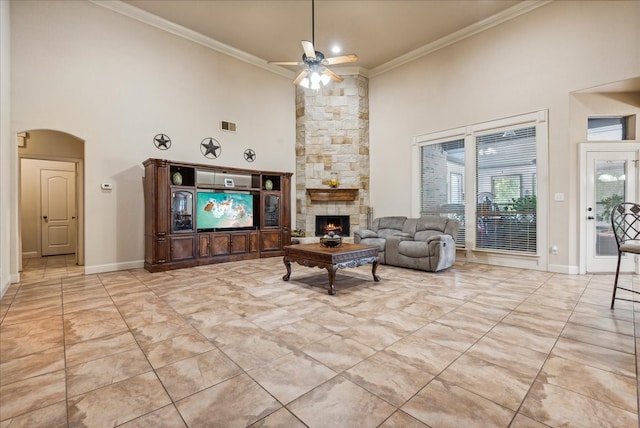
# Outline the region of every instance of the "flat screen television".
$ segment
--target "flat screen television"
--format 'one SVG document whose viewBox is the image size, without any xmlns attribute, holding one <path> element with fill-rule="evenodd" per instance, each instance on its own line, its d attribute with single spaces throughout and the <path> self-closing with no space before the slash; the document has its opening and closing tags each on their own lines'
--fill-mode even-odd
<svg viewBox="0 0 640 428">
<path fill-rule="evenodd" d="M 246 193 L 231 193 L 207 191 L 198 191 L 196 203 L 196 226 L 199 231 L 227 229 L 242 229 L 253 228 L 253 195 Z"/>
</svg>

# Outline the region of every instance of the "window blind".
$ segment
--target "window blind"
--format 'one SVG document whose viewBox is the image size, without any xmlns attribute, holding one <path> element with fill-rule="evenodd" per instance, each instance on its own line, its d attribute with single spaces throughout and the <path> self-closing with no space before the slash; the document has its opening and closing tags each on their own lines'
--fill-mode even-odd
<svg viewBox="0 0 640 428">
<path fill-rule="evenodd" d="M 531 126 L 481 135 L 475 137 L 476 163 L 476 248 L 536 253 L 536 222 L 537 218 L 536 183 L 536 142 L 535 127 Z"/>
</svg>

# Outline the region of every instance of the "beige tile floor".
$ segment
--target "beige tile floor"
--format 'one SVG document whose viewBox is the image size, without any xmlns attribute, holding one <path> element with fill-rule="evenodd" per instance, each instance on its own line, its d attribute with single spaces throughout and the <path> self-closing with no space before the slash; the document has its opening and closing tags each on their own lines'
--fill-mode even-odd
<svg viewBox="0 0 640 428">
<path fill-rule="evenodd" d="M 609 309 L 612 275 L 574 276 L 462 263 L 438 275 L 380 265 L 381 282 L 372 282 L 369 267 L 338 271 L 336 297 L 326 294 L 327 272 L 294 264 L 290 282 L 281 281 L 285 270 L 280 258 L 230 263 L 152 274 L 140 269 L 85 276 L 69 256 L 25 260 L 22 283 L 12 285 L 0 303 L 0 428 L 69 426 L 188 427 L 449 427 L 638 426 L 638 354 L 640 322 L 631 303 L 619 302 L 613 312 Z M 640 288 L 640 277 L 626 274 L 621 281 Z"/>
</svg>

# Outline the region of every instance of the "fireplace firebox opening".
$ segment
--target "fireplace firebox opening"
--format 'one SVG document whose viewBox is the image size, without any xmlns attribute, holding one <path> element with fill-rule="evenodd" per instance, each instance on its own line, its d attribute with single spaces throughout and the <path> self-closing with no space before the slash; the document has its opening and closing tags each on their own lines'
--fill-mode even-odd
<svg viewBox="0 0 640 428">
<path fill-rule="evenodd" d="M 347 237 L 350 233 L 350 216 L 326 215 L 328 216 L 316 216 L 315 236 L 323 236 L 329 232 L 333 232 L 338 235 Z"/>
</svg>

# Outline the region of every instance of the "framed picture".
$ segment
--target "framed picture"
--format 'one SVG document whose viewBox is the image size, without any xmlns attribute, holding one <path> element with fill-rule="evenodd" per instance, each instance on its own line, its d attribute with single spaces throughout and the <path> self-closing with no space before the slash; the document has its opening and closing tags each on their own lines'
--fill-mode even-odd
<svg viewBox="0 0 640 428">
<path fill-rule="evenodd" d="M 224 186 L 227 187 L 234 187 L 234 183 L 233 179 L 229 178 L 225 178 L 224 181 Z"/>
</svg>

